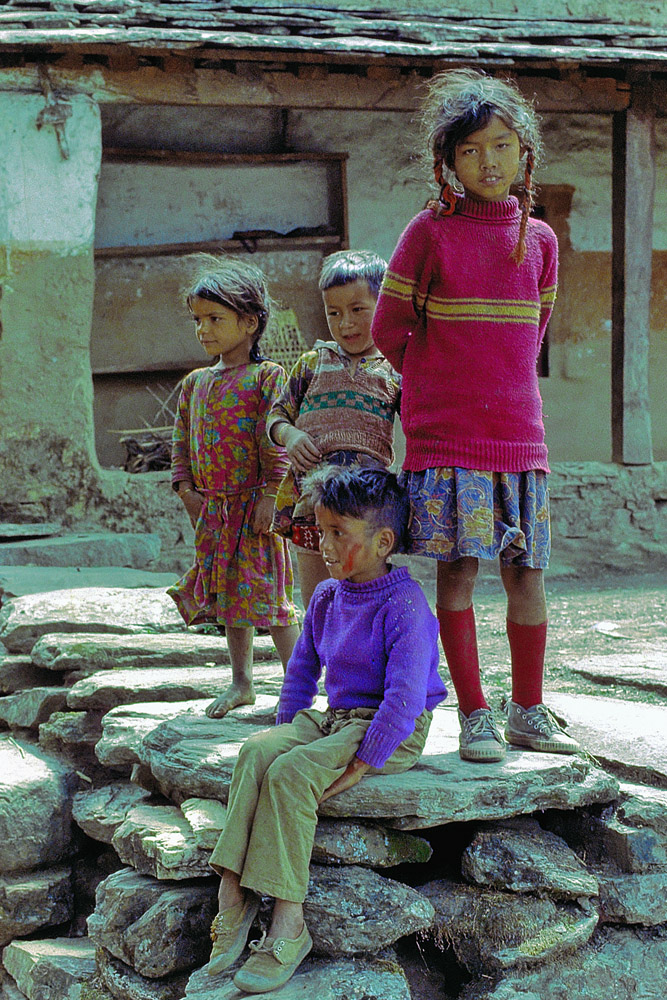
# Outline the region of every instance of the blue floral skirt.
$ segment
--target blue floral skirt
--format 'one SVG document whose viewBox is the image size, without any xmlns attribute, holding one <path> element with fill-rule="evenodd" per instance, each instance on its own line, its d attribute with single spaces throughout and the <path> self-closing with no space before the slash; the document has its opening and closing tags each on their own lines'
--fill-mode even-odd
<svg viewBox="0 0 667 1000">
<path fill-rule="evenodd" d="M 501 564 L 543 569 L 548 566 L 550 551 L 550 525 L 547 474 L 540 470 L 517 473 L 501 473 L 452 467 L 438 467 L 415 472 L 402 472 L 400 479 L 409 492 L 413 510 L 409 532 L 408 553 L 428 556 L 447 561 L 454 561 L 464 556 L 491 560 L 499 556 Z"/>
</svg>

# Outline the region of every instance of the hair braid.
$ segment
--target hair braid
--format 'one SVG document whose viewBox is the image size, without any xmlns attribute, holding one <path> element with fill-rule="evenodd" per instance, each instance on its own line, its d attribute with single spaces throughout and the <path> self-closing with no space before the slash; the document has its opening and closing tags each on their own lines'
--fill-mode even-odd
<svg viewBox="0 0 667 1000">
<path fill-rule="evenodd" d="M 434 177 L 440 189 L 439 199 L 429 201 L 427 207 L 435 210 L 438 216 L 442 215 L 447 216 L 454 214 L 456 203 L 456 196 L 452 188 L 445 178 L 444 171 L 444 162 L 442 157 L 435 155 L 433 161 L 433 169 Z"/>
<path fill-rule="evenodd" d="M 518 240 L 510 258 L 520 265 L 525 258 L 526 244 L 526 235 L 528 220 L 534 204 L 534 191 L 532 183 L 532 176 L 535 160 L 534 151 L 529 147 L 527 151 L 524 178 L 524 184 L 520 195 L 521 217 Z"/>
</svg>

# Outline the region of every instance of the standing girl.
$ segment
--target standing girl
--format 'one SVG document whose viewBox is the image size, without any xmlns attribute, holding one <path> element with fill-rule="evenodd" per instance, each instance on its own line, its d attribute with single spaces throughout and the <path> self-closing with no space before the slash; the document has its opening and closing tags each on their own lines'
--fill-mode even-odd
<svg viewBox="0 0 667 1000">
<path fill-rule="evenodd" d="M 286 541 L 269 531 L 277 488 L 289 465 L 284 451 L 269 440 L 266 431 L 266 417 L 286 378 L 283 368 L 260 355 L 259 342 L 269 319 L 270 299 L 261 270 L 235 258 L 210 258 L 187 294 L 187 304 L 193 318 L 197 337 L 208 356 L 219 358 L 214 366 L 195 370 L 183 379 L 173 437 L 172 482 L 195 527 L 196 562 L 192 569 L 168 591 L 188 625 L 210 622 L 225 626 L 232 671 L 232 684 L 205 709 L 208 716 L 219 718 L 238 705 L 255 703 L 252 667 L 254 625 L 268 628 L 285 668 L 299 633 L 295 609 L 292 603 L 292 571 Z"/>
<path fill-rule="evenodd" d="M 536 361 L 555 298 L 557 279 L 557 241 L 548 225 L 529 217 L 533 199 L 531 177 L 541 146 L 535 111 L 511 83 L 461 69 L 434 78 L 424 109 L 424 121 L 440 197 L 412 220 L 400 238 L 385 277 L 373 323 L 373 334 L 378 347 L 403 377 L 402 421 L 407 441 L 403 476 L 414 506 L 410 552 L 437 558 L 437 612 L 442 643 L 459 703 L 460 755 L 464 760 L 499 761 L 507 748 L 481 687 L 472 599 L 479 559 L 500 559 L 501 579 L 507 596 L 507 629 L 512 663 L 512 695 L 505 735 L 510 743 L 542 751 L 573 753 L 579 745 L 563 731 L 541 700 L 547 620 L 543 575 L 550 554 L 547 461 Z M 525 179 L 520 202 L 509 191 L 523 161 Z"/>
</svg>

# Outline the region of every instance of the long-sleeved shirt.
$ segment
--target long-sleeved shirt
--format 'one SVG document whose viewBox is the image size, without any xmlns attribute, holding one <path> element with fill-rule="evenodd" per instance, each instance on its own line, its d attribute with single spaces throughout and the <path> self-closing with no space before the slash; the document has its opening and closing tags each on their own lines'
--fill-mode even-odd
<svg viewBox="0 0 667 1000">
<path fill-rule="evenodd" d="M 290 722 L 298 711 L 312 706 L 323 670 L 329 706 L 334 709 L 373 708 L 377 711 L 357 752 L 359 758 L 373 767 L 381 768 L 397 747 L 414 731 L 415 721 L 425 708 L 431 710 L 446 697 L 446 689 L 438 672 L 438 624 L 419 585 L 410 577 L 407 568 L 401 567 L 367 583 L 329 580 L 318 585 L 310 602 L 302 631 L 289 662 L 280 698 L 277 723 Z"/>
<path fill-rule="evenodd" d="M 405 470 L 455 466 L 502 472 L 519 472 L 535 469 L 548 470 L 536 361 L 556 295 L 558 254 L 555 234 L 545 223 L 531 218 L 527 224 L 525 261 L 519 266 L 510 258 L 518 237 L 520 213 L 516 197 L 502 202 L 479 202 L 459 197 L 454 215 L 437 217 L 430 209 L 420 213 L 408 224 L 391 258 L 371 327 L 376 345 L 403 377 L 401 416 L 406 438 Z"/>
</svg>

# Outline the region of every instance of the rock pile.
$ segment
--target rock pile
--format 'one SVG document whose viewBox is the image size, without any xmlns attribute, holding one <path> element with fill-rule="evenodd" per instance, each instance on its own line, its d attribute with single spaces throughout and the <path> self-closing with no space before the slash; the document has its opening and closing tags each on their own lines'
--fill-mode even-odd
<svg viewBox="0 0 667 1000">
<path fill-rule="evenodd" d="M 210 853 L 225 822 L 230 777 L 240 745 L 254 731 L 271 724 L 282 672 L 269 641 L 259 636 L 255 648 L 258 701 L 219 721 L 206 718 L 203 707 L 230 677 L 225 639 L 184 632 L 164 594 L 97 589 L 17 599 L 1 611 L 0 718 L 6 728 L 0 739 L 0 929 L 4 951 L 0 1000 L 214 1000 L 240 1000 L 231 981 L 235 968 L 212 978 L 206 972 L 210 924 L 216 909 L 217 880 L 207 867 Z M 290 984 L 272 995 L 278 1000 L 405 1000 L 438 996 L 466 1000 L 537 1000 L 567 996 L 611 1000 L 667 994 L 667 761 L 645 714 L 625 715 L 623 731 L 644 727 L 627 751 L 605 720 L 625 703 L 559 696 L 557 709 L 608 769 L 584 754 L 571 758 L 512 750 L 503 764 L 469 765 L 458 759 L 456 711 L 448 707 L 436 709 L 426 752 L 415 769 L 403 775 L 371 777 L 322 806 L 304 911 L 316 947 Z M 261 909 L 256 930 L 266 926 L 267 910 Z"/>
</svg>

